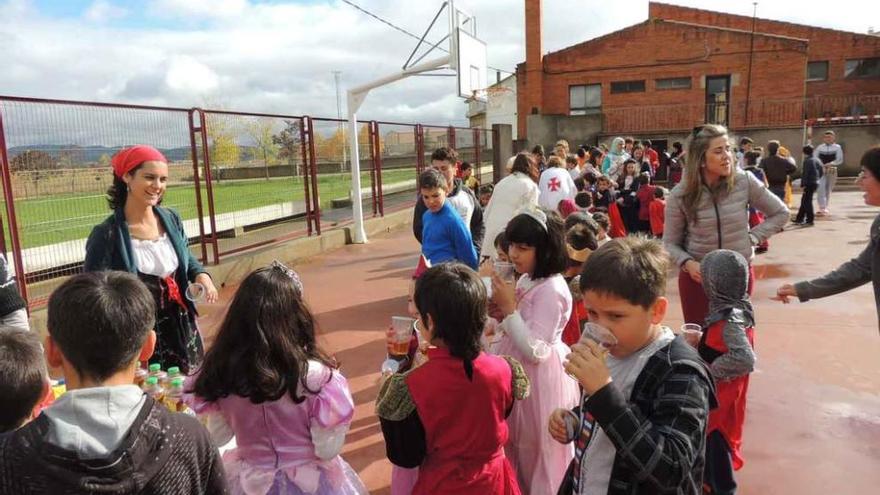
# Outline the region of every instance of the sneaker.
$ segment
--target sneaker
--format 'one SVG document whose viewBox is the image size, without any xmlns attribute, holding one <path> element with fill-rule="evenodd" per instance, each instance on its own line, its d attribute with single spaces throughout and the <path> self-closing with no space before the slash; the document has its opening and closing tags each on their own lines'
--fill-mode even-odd
<svg viewBox="0 0 880 495">
<path fill-rule="evenodd" d="M 815 212 L 815 216 L 824 216 L 826 215 L 825 210 L 819 210 Z"/>
</svg>

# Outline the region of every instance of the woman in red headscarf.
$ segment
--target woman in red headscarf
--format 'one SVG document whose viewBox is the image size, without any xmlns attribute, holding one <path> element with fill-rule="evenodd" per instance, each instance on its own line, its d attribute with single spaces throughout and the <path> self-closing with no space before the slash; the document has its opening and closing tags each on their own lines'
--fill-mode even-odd
<svg viewBox="0 0 880 495">
<path fill-rule="evenodd" d="M 160 362 L 164 369 L 176 365 L 186 374 L 198 365 L 204 352 L 196 321 L 196 309 L 193 301 L 186 296 L 190 283 L 202 284 L 206 302 L 216 302 L 218 294 L 210 276 L 189 250 L 181 219 L 175 211 L 160 206 L 169 175 L 167 161 L 161 152 L 150 146 L 138 145 L 119 151 L 111 161 L 114 175 L 113 184 L 108 191 L 108 201 L 113 213 L 102 223 L 94 227 L 87 241 L 84 267 L 85 271 L 120 270 L 137 274 L 154 295 L 157 311 L 155 326 L 157 334 L 157 344 L 152 362 Z"/>
</svg>

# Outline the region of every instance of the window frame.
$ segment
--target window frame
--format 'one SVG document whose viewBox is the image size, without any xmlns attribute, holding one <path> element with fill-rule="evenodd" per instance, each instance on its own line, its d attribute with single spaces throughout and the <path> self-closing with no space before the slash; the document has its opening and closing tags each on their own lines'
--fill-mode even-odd
<svg viewBox="0 0 880 495">
<path fill-rule="evenodd" d="M 569 85 L 569 115 L 588 115 L 601 113 L 602 103 L 602 87 L 601 83 L 588 83 L 586 84 L 573 84 Z M 597 88 L 598 92 L 599 102 L 598 106 L 589 106 L 577 107 L 573 106 L 572 91 L 576 88 L 584 88 L 584 105 L 587 105 L 588 101 L 587 88 Z"/>
<path fill-rule="evenodd" d="M 654 80 L 655 84 L 655 89 L 659 91 L 676 90 L 689 90 L 693 88 L 693 78 L 690 76 L 683 76 L 681 77 L 659 78 Z M 687 86 L 679 86 L 661 87 L 661 81 L 665 82 L 670 81 L 683 81 L 687 79 Z"/>
<path fill-rule="evenodd" d="M 807 65 L 806 70 L 805 78 L 806 82 L 819 82 L 828 81 L 829 77 L 830 68 L 830 64 L 828 60 L 819 60 L 815 61 L 808 61 Z M 824 78 L 810 78 L 810 64 L 824 64 L 825 70 Z"/>
<path fill-rule="evenodd" d="M 646 79 L 640 80 L 634 80 L 618 81 L 614 81 L 610 83 L 610 90 L 611 94 L 616 94 L 637 93 L 646 92 Z M 632 84 L 641 85 L 641 89 L 631 89 Z M 626 85 L 624 90 L 618 86 L 618 89 L 615 89 L 615 85 L 622 85 Z"/>
<path fill-rule="evenodd" d="M 866 58 L 847 59 L 845 60 L 844 69 L 844 79 L 850 80 L 867 79 L 880 79 L 880 57 L 864 57 Z M 850 63 L 855 62 L 859 64 L 867 61 L 875 61 L 877 65 L 877 75 L 854 75 L 848 74 Z M 853 71 L 859 66 L 857 64 Z"/>
</svg>

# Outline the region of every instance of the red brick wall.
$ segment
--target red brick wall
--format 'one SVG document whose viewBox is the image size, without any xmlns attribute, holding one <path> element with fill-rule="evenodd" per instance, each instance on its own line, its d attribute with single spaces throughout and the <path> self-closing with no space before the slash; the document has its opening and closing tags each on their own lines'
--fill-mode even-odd
<svg viewBox="0 0 880 495">
<path fill-rule="evenodd" d="M 701 28 L 659 21 L 648 21 L 610 35 L 545 56 L 544 114 L 569 114 L 569 85 L 602 83 L 602 111 L 614 114 L 614 108 L 627 107 L 630 121 L 646 120 L 665 127 L 688 128 L 704 120 L 705 89 L 702 78 L 707 75 L 732 75 L 731 101 L 732 105 L 744 105 L 746 98 L 750 34 Z M 806 61 L 803 42 L 756 35 L 753 57 L 751 100 L 777 100 L 802 98 L 804 94 L 803 73 Z M 611 94 L 611 81 L 646 80 L 646 92 Z M 659 90 L 654 86 L 657 78 L 692 77 L 692 89 Z M 670 105 L 676 105 L 677 119 L 671 120 Z M 796 124 L 801 120 L 798 113 L 793 118 Z M 733 124 L 744 125 L 735 118 Z"/>
<path fill-rule="evenodd" d="M 880 36 L 852 33 L 758 18 L 755 23 L 755 31 L 809 40 L 808 55 L 809 61 L 829 61 L 829 80 L 825 82 L 807 82 L 807 96 L 815 96 L 865 94 L 880 94 L 880 80 L 874 79 L 848 80 L 844 78 L 844 70 L 845 60 L 880 56 Z M 653 2 L 649 2 L 649 18 L 675 20 L 752 31 L 752 17 L 728 14 Z"/>
</svg>

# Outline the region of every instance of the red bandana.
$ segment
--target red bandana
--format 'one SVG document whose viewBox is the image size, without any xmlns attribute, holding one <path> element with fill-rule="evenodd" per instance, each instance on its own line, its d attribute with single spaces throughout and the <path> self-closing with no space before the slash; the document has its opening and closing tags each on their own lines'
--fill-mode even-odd
<svg viewBox="0 0 880 495">
<path fill-rule="evenodd" d="M 148 145 L 136 145 L 131 147 L 123 149 L 112 158 L 111 163 L 115 175 L 121 179 L 129 171 L 147 161 L 160 161 L 167 164 L 167 161 L 160 151 Z"/>
</svg>

